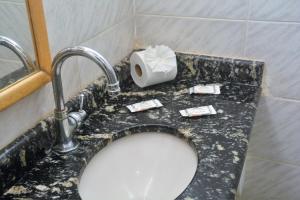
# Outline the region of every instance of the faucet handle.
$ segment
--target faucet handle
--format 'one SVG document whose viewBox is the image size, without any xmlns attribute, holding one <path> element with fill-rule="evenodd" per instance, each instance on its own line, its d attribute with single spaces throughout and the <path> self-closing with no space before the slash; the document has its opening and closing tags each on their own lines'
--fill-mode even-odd
<svg viewBox="0 0 300 200">
<path fill-rule="evenodd" d="M 83 122 L 87 115 L 86 111 L 83 110 L 83 106 L 84 100 L 85 95 L 84 94 L 80 94 L 79 97 L 79 105 L 80 103 L 79 111 L 77 112 L 72 112 L 68 114 L 68 120 L 70 128 L 71 132 L 72 131 L 77 128 L 81 126 L 82 122 Z"/>
<path fill-rule="evenodd" d="M 80 106 L 79 111 L 83 111 L 83 110 L 84 96 L 85 98 L 84 94 L 80 94 L 79 98 Z"/>
</svg>

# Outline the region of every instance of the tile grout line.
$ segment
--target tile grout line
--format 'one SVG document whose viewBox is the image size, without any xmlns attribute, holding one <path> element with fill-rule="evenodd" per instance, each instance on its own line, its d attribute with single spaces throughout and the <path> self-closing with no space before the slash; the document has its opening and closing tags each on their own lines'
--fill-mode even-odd
<svg viewBox="0 0 300 200">
<path fill-rule="evenodd" d="M 255 155 L 253 155 L 249 154 L 248 157 L 251 158 L 258 159 L 256 160 L 266 161 L 282 165 L 286 165 L 292 167 L 300 168 L 300 165 L 285 161 L 282 161 L 271 159 L 268 158 Z"/>
<path fill-rule="evenodd" d="M 227 18 L 229 19 L 225 18 L 215 18 L 201 17 L 185 16 L 169 15 L 150 14 L 142 13 L 136 13 L 137 16 L 141 16 L 154 17 L 159 18 L 157 17 L 166 18 L 185 19 L 198 20 L 203 20 L 220 21 L 234 21 L 243 22 L 247 19 L 233 19 Z"/>
<path fill-rule="evenodd" d="M 243 22 L 247 21 L 249 22 L 266 23 L 270 23 L 287 24 L 285 23 L 291 24 L 300 25 L 300 22 L 296 21 L 282 21 L 264 20 L 258 20 L 236 19 L 226 18 L 204 17 L 183 16 L 169 15 L 150 14 L 145 13 L 136 13 L 137 16 L 145 16 L 154 17 L 169 18 L 182 19 L 199 20 L 217 21 L 224 21 L 239 22 Z"/>
<path fill-rule="evenodd" d="M 246 56 L 246 52 L 247 46 L 248 36 L 249 26 L 249 22 L 251 10 L 251 5 L 250 0 L 248 0 L 248 9 L 247 16 L 246 27 L 245 34 L 244 43 L 244 47 L 243 52 L 244 50 L 243 54 L 245 58 Z"/>
<path fill-rule="evenodd" d="M 7 0 L 5 1 L 0 1 L 0 4 L 10 4 L 20 6 L 25 6 L 25 3 L 17 2 L 12 2 Z"/>
<path fill-rule="evenodd" d="M 264 96 L 270 98 L 271 98 L 282 101 L 286 101 L 296 103 L 300 103 L 300 100 L 296 99 L 291 99 L 282 97 L 278 97 L 271 95 L 269 96 Z"/>
<path fill-rule="evenodd" d="M 136 42 L 137 38 L 137 28 L 136 13 L 136 0 L 133 0 L 133 1 L 134 17 L 133 15 L 134 19 L 134 48 L 136 46 L 137 40 Z"/>
<path fill-rule="evenodd" d="M 17 64 L 21 63 L 21 60 L 17 59 L 19 60 L 14 60 L 2 58 L 0 58 L 0 61 L 5 62 L 13 63 Z"/>
</svg>

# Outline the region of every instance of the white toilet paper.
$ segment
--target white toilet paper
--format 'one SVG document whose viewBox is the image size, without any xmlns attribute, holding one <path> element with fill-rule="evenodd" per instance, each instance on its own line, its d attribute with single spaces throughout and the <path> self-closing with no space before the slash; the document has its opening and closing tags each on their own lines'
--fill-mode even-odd
<svg viewBox="0 0 300 200">
<path fill-rule="evenodd" d="M 165 46 L 157 46 L 153 48 L 151 46 L 144 51 L 141 51 L 133 53 L 130 59 L 131 67 L 131 75 L 135 83 L 140 87 L 145 87 L 172 80 L 176 77 L 177 73 L 177 65 L 176 56 L 174 52 L 169 48 Z"/>
</svg>

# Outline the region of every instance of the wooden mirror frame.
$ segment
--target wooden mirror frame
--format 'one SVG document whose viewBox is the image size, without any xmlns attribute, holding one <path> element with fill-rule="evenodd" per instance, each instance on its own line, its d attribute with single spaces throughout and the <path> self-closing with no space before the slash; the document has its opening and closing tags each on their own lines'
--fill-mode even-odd
<svg viewBox="0 0 300 200">
<path fill-rule="evenodd" d="M 33 41 L 33 46 L 35 50 L 36 62 L 39 68 L 37 71 L 19 80 L 15 83 L 6 87 L 0 91 L 0 111 L 2 111 L 40 88 L 44 85 L 51 81 L 51 58 L 48 40 L 48 37 L 46 25 L 42 0 L 26 0 L 27 12 L 28 13 L 29 23 L 32 35 Z"/>
</svg>

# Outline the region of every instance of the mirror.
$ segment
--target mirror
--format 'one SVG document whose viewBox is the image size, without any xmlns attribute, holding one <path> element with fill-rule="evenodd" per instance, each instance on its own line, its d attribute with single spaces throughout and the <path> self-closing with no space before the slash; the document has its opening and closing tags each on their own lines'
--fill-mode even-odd
<svg viewBox="0 0 300 200">
<path fill-rule="evenodd" d="M 31 33 L 31 29 L 27 12 L 27 6 L 25 0 L 0 0 L 0 67 L 0 90 L 12 84 L 33 72 L 38 69 L 36 65 L 32 63 L 35 59 L 35 51 Z M 28 60 L 28 62 L 22 62 L 22 54 L 24 59 Z M 15 49 L 18 48 L 19 50 Z"/>
<path fill-rule="evenodd" d="M 41 87 L 51 81 L 51 57 L 49 49 L 47 30 L 46 27 L 42 0 L 0 0 L 0 82 L 0 112 L 23 98 L 27 96 Z"/>
<path fill-rule="evenodd" d="M 0 0 L 0 35 L 4 35 L 0 41 L 5 40 L 6 47 L 0 46 L 0 81 L 2 86 L 0 88 L 0 112 L 32 93 L 51 81 L 51 58 L 49 46 L 43 6 L 43 0 Z M 10 46 L 18 47 L 15 49 Z"/>
</svg>

